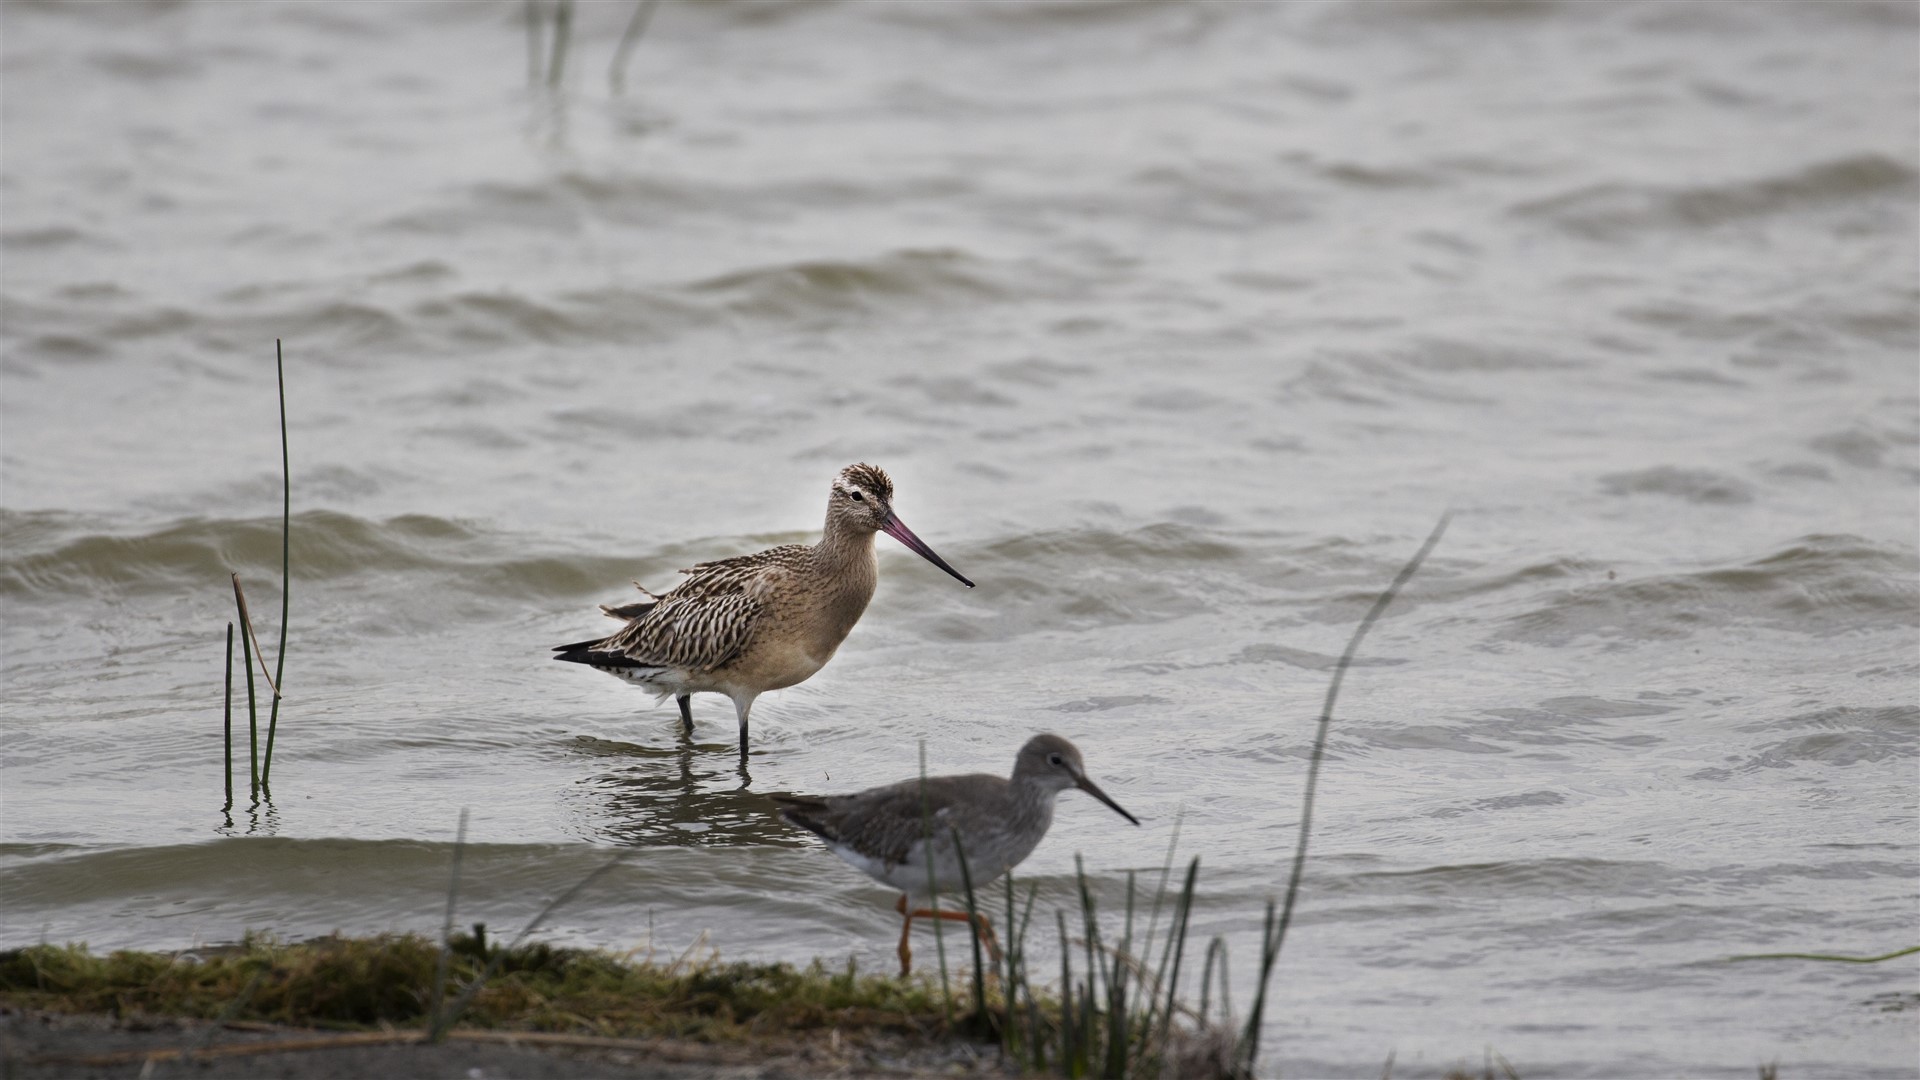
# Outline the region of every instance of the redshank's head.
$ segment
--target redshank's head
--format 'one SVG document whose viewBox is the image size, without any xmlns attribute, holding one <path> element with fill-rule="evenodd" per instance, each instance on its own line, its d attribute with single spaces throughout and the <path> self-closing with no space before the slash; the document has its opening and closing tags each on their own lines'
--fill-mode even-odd
<svg viewBox="0 0 1920 1080">
<path fill-rule="evenodd" d="M 877 531 L 886 533 L 970 588 L 975 584 L 957 572 L 911 531 L 892 510 L 893 487 L 886 473 L 877 467 L 862 463 L 847 466 L 835 478 L 830 496 L 828 517 L 831 524 L 863 536 Z"/>
<path fill-rule="evenodd" d="M 1120 806 L 1086 776 L 1082 755 L 1073 744 L 1058 735 L 1042 734 L 1032 738 L 1023 746 L 1017 758 L 1013 772 L 1013 780 L 1017 783 L 1032 783 L 1054 792 L 1077 788 L 1088 793 L 1137 826 L 1140 822 Z"/>
</svg>

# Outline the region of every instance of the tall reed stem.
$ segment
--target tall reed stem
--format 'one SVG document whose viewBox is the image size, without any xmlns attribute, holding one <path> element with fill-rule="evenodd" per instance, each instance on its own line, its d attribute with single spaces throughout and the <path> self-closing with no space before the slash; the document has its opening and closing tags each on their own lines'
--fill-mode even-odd
<svg viewBox="0 0 1920 1080">
<path fill-rule="evenodd" d="M 447 975 L 451 957 L 451 938 L 456 911 L 463 851 L 469 816 L 468 808 L 463 807 L 460 812 L 454 845 L 443 930 L 442 947 L 437 958 L 428 1014 L 432 1031 L 444 1031 L 439 1022 Z"/>
<path fill-rule="evenodd" d="M 1283 905 L 1276 922 L 1269 904 L 1266 927 L 1263 931 L 1261 966 L 1256 994 L 1240 1044 L 1240 1059 L 1249 1073 L 1257 1056 L 1268 981 L 1291 922 L 1306 859 L 1318 779 L 1324 756 L 1335 702 L 1346 673 L 1363 639 L 1441 539 L 1451 520 L 1451 511 L 1444 513 L 1415 555 L 1410 559 L 1372 605 L 1352 635 L 1335 668 L 1319 718 L 1305 786 L 1296 848 Z"/>
<path fill-rule="evenodd" d="M 973 962 L 973 987 L 976 1016 L 983 1022 L 987 1022 L 987 1015 L 984 986 L 985 970 L 981 945 L 980 916 L 967 859 L 957 830 L 949 829 L 961 873 L 966 911 L 968 916 Z"/>
<path fill-rule="evenodd" d="M 281 609 L 278 647 L 276 655 L 268 735 L 260 775 L 260 784 L 263 790 L 269 787 L 278 713 L 282 697 L 284 661 L 286 653 L 288 604 L 290 572 L 290 478 L 283 354 L 280 339 L 276 339 L 276 359 L 283 472 L 282 572 Z"/>
<path fill-rule="evenodd" d="M 645 30 L 661 0 L 639 0 L 617 46 L 610 66 L 609 75 L 610 91 L 616 95 L 623 93 L 625 86 L 625 69 L 631 52 Z"/>
<path fill-rule="evenodd" d="M 495 954 L 474 981 L 452 1004 L 443 1016 L 437 1017 L 429 1033 L 429 1041 L 437 1042 L 455 1022 L 511 953 L 516 949 L 558 909 L 566 904 L 624 860 L 628 852 L 623 850 L 613 855 L 610 859 L 546 905 L 511 941 L 506 947 Z"/>
<path fill-rule="evenodd" d="M 558 88 L 561 83 L 573 20 L 573 0 L 557 0 L 554 22 L 554 35 L 547 73 L 547 81 L 550 88 Z"/>
<path fill-rule="evenodd" d="M 245 616 L 244 598 L 238 600 L 243 628 L 241 638 L 243 653 L 243 667 L 246 672 L 249 733 L 250 773 L 250 797 L 257 800 L 259 787 L 256 690 L 254 680 L 251 635 L 244 632 Z M 241 597 L 237 573 L 234 577 L 236 597 Z"/>
<path fill-rule="evenodd" d="M 927 785 L 928 774 L 925 741 L 919 743 L 920 784 L 923 818 L 923 849 L 926 853 L 929 909 L 936 913 L 933 919 L 945 1021 L 950 1028 L 953 1023 L 953 1010 L 942 928 L 943 920 L 938 917 L 938 888 L 933 863 L 933 837 L 930 795 Z M 910 896 L 905 898 L 910 928 L 912 904 Z"/>
<path fill-rule="evenodd" d="M 233 789 L 232 708 L 234 623 L 228 622 L 226 640 L 226 662 L 223 729 L 224 733 L 225 791 L 226 800 L 222 810 L 230 810 L 233 802 Z"/>
</svg>

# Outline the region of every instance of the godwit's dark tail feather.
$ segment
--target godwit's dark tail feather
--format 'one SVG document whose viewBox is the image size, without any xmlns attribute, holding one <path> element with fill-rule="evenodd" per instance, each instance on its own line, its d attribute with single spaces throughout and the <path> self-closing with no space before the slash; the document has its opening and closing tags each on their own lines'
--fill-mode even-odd
<svg viewBox="0 0 1920 1080">
<path fill-rule="evenodd" d="M 600 605 L 601 611 L 609 617 L 631 621 L 649 613 L 657 604 L 657 600 L 645 600 L 622 605 Z"/>
<path fill-rule="evenodd" d="M 585 641 L 554 647 L 554 660 L 585 664 L 601 667 L 645 667 L 649 666 L 620 653 L 600 650 L 595 647 L 605 644 L 605 638 Z"/>
</svg>

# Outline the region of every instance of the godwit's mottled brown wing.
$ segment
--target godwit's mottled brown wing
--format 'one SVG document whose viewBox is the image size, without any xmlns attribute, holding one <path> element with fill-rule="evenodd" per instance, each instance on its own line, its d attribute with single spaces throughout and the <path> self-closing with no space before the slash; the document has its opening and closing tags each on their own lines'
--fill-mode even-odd
<svg viewBox="0 0 1920 1080">
<path fill-rule="evenodd" d="M 563 648 L 622 659 L 629 665 L 669 667 L 708 672 L 731 662 L 748 642 L 766 610 L 767 596 L 806 559 L 810 549 L 800 545 L 787 545 L 744 556 L 702 563 L 682 571 L 688 578 L 650 604 L 636 603 L 619 610 L 633 610 L 636 616 L 624 629 L 603 640 Z"/>
<path fill-rule="evenodd" d="M 955 806 L 971 806 L 980 800 L 967 796 L 970 788 L 976 796 L 980 787 L 1005 787 L 1006 779 L 988 774 L 966 774 L 913 779 L 852 794 L 818 797 L 777 794 L 773 796 L 784 819 L 817 835 L 830 844 L 842 845 L 865 857 L 895 866 L 907 861 L 913 846 L 926 838 L 930 822 L 933 835 L 943 840 L 953 820 Z"/>
</svg>

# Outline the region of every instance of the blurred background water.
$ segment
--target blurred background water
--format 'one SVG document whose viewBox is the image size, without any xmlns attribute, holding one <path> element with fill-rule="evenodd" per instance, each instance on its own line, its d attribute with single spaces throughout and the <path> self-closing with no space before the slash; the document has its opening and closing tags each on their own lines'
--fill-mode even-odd
<svg viewBox="0 0 1920 1080">
<path fill-rule="evenodd" d="M 1882 952 L 1912 944 L 1920 916 L 1920 417 L 1916 8 L 1902 3 L 944 3 L 672 2 L 659 7 L 616 93 L 606 77 L 630 4 L 580 4 L 560 86 L 532 86 L 521 4 L 49 4 L 3 5 L 0 457 L 5 746 L 0 785 L 0 941 L 163 947 L 271 933 L 437 931 L 457 810 L 474 809 L 463 916 L 511 928 L 621 844 L 636 856 L 553 923 L 555 941 L 679 951 L 705 931 L 725 958 L 892 960 L 892 897 L 765 812 L 764 791 L 842 791 L 934 771 L 1005 770 L 1029 733 L 1062 732 L 1144 831 L 1073 795 L 1024 873 L 1064 905 L 1078 851 L 1111 905 L 1131 870 L 1156 875 L 1172 833 L 1203 862 L 1197 932 L 1227 936 L 1243 1005 L 1264 902 L 1283 886 L 1315 713 L 1345 636 L 1445 507 L 1459 514 L 1437 555 L 1369 641 L 1335 725 L 1301 914 L 1278 970 L 1265 1069 L 1303 1076 L 1427 1075 L 1493 1046 L 1529 1077 L 1699 1075 L 1914 1076 L 1920 956 L 1872 966 L 1721 960 L 1756 951 Z M 902 518 L 980 587 L 970 593 L 882 537 L 880 595 L 837 659 L 807 684 L 762 698 L 744 771 L 724 700 L 698 699 L 696 742 L 631 686 L 546 659 L 548 646 L 612 628 L 594 609 L 695 561 L 813 537 L 834 471 L 860 459 L 892 471 Z M 220 812 L 219 702 L 230 568 L 246 577 L 264 641 L 277 634 L 279 467 L 273 338 L 286 340 L 294 491 L 292 616 L 273 802 Z"/>
</svg>

